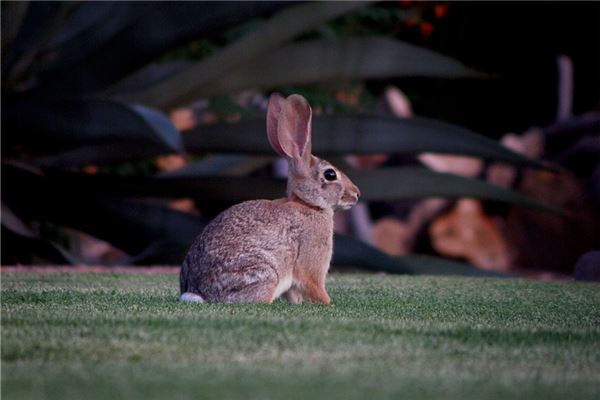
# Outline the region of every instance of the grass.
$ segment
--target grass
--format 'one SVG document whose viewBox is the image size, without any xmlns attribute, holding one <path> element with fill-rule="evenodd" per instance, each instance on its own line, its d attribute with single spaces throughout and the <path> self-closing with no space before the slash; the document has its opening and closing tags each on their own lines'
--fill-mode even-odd
<svg viewBox="0 0 600 400">
<path fill-rule="evenodd" d="M 280 302 L 270 305 L 242 305 L 178 304 L 176 275 L 2 273 L 1 309 L 2 399 L 187 399 L 305 398 L 316 399 L 414 398 L 450 399 L 459 398 L 596 399 L 600 397 L 600 286 L 591 284 L 559 283 L 512 280 L 362 275 L 331 275 L 328 286 L 335 306 L 304 305 L 293 306 Z"/>
</svg>

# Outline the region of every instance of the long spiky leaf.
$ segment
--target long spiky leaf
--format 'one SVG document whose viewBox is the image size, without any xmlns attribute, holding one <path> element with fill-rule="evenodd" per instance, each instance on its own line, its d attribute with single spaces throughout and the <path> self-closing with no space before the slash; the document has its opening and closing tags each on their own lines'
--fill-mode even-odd
<svg viewBox="0 0 600 400">
<path fill-rule="evenodd" d="M 365 2 L 311 2 L 287 8 L 273 16 L 267 23 L 216 53 L 209 56 L 189 69 L 158 84 L 149 88 L 143 92 L 130 97 L 126 96 L 122 99 L 129 101 L 133 101 L 167 110 L 195 99 L 202 93 L 202 88 L 217 79 L 226 79 L 235 68 L 243 67 L 247 63 L 286 42 L 296 36 L 324 22 L 364 6 Z"/>
<path fill-rule="evenodd" d="M 321 155 L 344 154 L 353 153 L 357 154 L 394 153 L 409 154 L 423 152 L 431 152 L 474 156 L 493 161 L 498 161 L 538 168 L 547 168 L 542 163 L 525 157 L 506 148 L 490 139 L 459 126 L 426 118 L 416 118 L 404 119 L 367 115 L 337 115 L 333 116 L 321 116 L 313 118 L 313 153 Z M 184 143 L 187 150 L 193 153 L 216 152 L 249 153 L 273 154 L 265 134 L 265 121 L 256 119 L 243 121 L 235 124 L 217 124 L 209 126 L 201 126 L 183 135 Z"/>
</svg>

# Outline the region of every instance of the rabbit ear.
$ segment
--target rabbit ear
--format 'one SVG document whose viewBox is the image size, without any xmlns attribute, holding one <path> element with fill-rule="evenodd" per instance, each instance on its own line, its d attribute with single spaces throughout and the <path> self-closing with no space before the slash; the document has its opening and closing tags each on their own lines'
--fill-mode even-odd
<svg viewBox="0 0 600 400">
<path fill-rule="evenodd" d="M 311 125 L 312 111 L 306 99 L 299 95 L 295 94 L 288 97 L 285 102 L 281 111 L 277 128 L 278 141 L 283 151 L 287 156 L 296 160 L 309 160 L 311 155 Z"/>
<path fill-rule="evenodd" d="M 278 123 L 281 111 L 286 101 L 279 93 L 273 93 L 269 100 L 267 115 L 267 130 L 268 140 L 274 150 L 279 154 L 283 156 L 286 155 L 283 150 L 279 142 L 278 135 Z"/>
</svg>

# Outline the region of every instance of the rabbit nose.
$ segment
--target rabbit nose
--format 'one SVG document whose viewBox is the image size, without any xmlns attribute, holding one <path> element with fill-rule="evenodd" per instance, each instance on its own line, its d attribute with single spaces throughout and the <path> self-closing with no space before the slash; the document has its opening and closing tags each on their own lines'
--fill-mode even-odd
<svg viewBox="0 0 600 400">
<path fill-rule="evenodd" d="M 356 200 L 358 200 L 360 198 L 361 194 L 360 190 L 357 187 L 355 193 Z"/>
</svg>

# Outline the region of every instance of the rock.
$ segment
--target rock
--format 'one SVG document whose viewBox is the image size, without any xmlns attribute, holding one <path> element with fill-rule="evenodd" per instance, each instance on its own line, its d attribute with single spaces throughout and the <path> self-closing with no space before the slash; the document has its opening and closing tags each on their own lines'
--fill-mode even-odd
<svg viewBox="0 0 600 400">
<path fill-rule="evenodd" d="M 575 266 L 574 271 L 574 276 L 575 280 L 586 281 L 593 281 L 600 282 L 600 251 L 591 251 L 582 255 L 578 260 Z"/>
<path fill-rule="evenodd" d="M 504 272 L 509 270 L 511 263 L 511 258 L 506 241 L 496 223 L 484 213 L 480 202 L 472 199 L 462 199 L 457 202 L 456 207 L 438 218 L 430 225 L 429 232 L 434 249 L 441 254 L 453 257 L 464 258 L 471 263 L 484 269 Z"/>
</svg>

